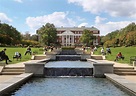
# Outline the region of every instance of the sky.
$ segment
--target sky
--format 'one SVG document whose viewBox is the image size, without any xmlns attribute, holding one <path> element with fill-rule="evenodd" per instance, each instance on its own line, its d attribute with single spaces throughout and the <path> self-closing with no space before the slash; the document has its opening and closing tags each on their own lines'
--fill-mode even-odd
<svg viewBox="0 0 136 96">
<path fill-rule="evenodd" d="M 119 30 L 124 27 L 133 22 L 136 23 L 136 0 L 0 0 L 0 19 L 1 23 L 6 23 L 14 27 L 20 32 L 24 35 L 27 31 L 31 34 L 36 34 L 36 30 L 37 30 L 41 27 L 47 23 L 51 23 L 55 25 L 55 27 L 62 27 L 60 26 L 67 27 L 79 27 L 83 26 L 88 27 L 95 27 L 100 30 L 100 36 L 104 36 L 109 33 L 116 30 Z"/>
</svg>

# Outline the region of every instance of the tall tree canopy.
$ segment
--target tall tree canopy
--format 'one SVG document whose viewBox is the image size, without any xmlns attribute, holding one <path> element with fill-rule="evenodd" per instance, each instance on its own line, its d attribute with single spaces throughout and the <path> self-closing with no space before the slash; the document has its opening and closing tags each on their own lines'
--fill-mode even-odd
<svg viewBox="0 0 136 96">
<path fill-rule="evenodd" d="M 93 37 L 93 33 L 88 30 L 85 29 L 83 32 L 82 36 L 81 36 L 80 40 L 84 45 L 88 46 L 92 45 L 93 41 L 95 37 L 94 35 Z"/>
<path fill-rule="evenodd" d="M 46 23 L 46 25 L 41 27 L 38 31 L 37 29 L 37 33 L 40 37 L 40 39 L 41 43 L 42 43 L 49 46 L 52 44 L 55 44 L 57 39 L 57 32 L 55 27 L 54 24 Z"/>
<path fill-rule="evenodd" d="M 102 42 L 104 42 L 104 45 L 107 46 L 127 46 L 136 45 L 136 24 L 134 23 L 130 23 L 129 25 L 124 28 L 123 28 L 119 30 L 114 31 L 108 34 L 102 38 Z"/>
<path fill-rule="evenodd" d="M 16 28 L 13 27 L 8 25 L 9 24 L 1 23 L 0 21 L 0 43 L 3 44 L 11 45 L 12 43 L 12 45 L 17 44 L 19 44 L 21 40 L 21 36 L 20 32 L 17 31 Z"/>
</svg>

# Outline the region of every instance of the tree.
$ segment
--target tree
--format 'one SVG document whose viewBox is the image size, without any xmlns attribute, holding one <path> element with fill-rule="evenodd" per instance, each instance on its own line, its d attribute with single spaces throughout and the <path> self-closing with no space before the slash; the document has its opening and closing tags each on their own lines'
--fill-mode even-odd
<svg viewBox="0 0 136 96">
<path fill-rule="evenodd" d="M 38 41 L 38 35 L 34 34 L 36 35 L 32 35 L 30 38 L 31 40 Z"/>
<path fill-rule="evenodd" d="M 46 23 L 46 25 L 41 27 L 38 31 L 37 29 L 37 33 L 40 37 L 40 39 L 41 43 L 42 43 L 49 46 L 52 44 L 55 44 L 57 40 L 57 32 L 55 27 L 54 24 Z"/>
<path fill-rule="evenodd" d="M 88 30 L 85 29 L 83 32 L 82 36 L 81 36 L 80 40 L 84 45 L 89 46 L 93 44 L 93 40 L 95 39 L 95 36 L 93 36 L 93 33 Z"/>
<path fill-rule="evenodd" d="M 21 36 L 20 32 L 17 31 L 16 28 L 13 27 L 8 25 L 9 24 L 1 23 L 0 21 L 0 37 L 2 40 L 2 41 L 0 40 L 0 43 L 9 45 L 13 44 L 11 45 L 19 44 L 21 40 Z M 3 38 L 4 39 L 2 39 L 2 38 Z"/>
</svg>

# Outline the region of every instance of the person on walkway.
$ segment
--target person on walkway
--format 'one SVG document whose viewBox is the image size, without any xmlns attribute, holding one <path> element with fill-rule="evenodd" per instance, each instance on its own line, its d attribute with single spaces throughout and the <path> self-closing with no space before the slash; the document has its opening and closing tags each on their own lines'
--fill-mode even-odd
<svg viewBox="0 0 136 96">
<path fill-rule="evenodd" d="M 9 58 L 6 54 L 6 52 L 5 54 L 6 48 L 4 49 L 0 52 L 0 61 L 5 60 L 7 65 L 8 63 L 8 61 L 11 62 L 13 61 L 9 60 Z"/>
<path fill-rule="evenodd" d="M 31 53 L 31 49 L 30 46 L 28 46 L 26 51 L 25 54 L 25 56 L 28 52 L 31 56 L 32 51 Z"/>
<path fill-rule="evenodd" d="M 120 51 L 117 55 L 115 60 L 113 61 L 118 61 L 118 59 L 120 59 L 124 60 L 124 57 Z"/>
</svg>

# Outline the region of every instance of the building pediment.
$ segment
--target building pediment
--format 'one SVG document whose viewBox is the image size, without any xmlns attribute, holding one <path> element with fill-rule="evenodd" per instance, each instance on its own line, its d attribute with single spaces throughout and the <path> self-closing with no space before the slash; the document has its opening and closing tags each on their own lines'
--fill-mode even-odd
<svg viewBox="0 0 136 96">
<path fill-rule="evenodd" d="M 69 30 L 67 30 L 63 32 L 62 35 L 74 35 L 74 33 Z"/>
</svg>

